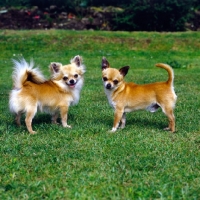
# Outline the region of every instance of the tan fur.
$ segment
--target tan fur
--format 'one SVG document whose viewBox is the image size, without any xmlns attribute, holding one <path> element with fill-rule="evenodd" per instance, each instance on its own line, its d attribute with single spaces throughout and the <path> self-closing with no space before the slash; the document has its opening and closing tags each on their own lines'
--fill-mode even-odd
<svg viewBox="0 0 200 200">
<path fill-rule="evenodd" d="M 19 126 L 20 124 L 21 113 L 26 113 L 25 121 L 27 128 L 30 133 L 35 133 L 32 128 L 32 120 L 36 113 L 38 108 L 42 111 L 46 111 L 52 114 L 52 123 L 57 123 L 58 114 L 60 111 L 61 120 L 63 127 L 72 127 L 67 124 L 67 117 L 69 106 L 72 105 L 77 104 L 79 100 L 80 94 L 83 84 L 83 75 L 85 71 L 84 67 L 82 64 L 82 58 L 79 56 L 75 56 L 68 65 L 63 65 L 60 63 L 50 63 L 50 70 L 52 76 L 50 80 L 45 80 L 42 75 L 38 70 L 32 69 L 33 65 L 29 64 L 23 59 L 19 61 L 14 60 L 14 69 L 13 76 L 14 88 L 10 94 L 9 104 L 11 112 L 16 113 L 16 121 Z"/>
<path fill-rule="evenodd" d="M 129 68 L 128 66 L 124 67 L 119 70 L 114 68 L 110 68 L 109 62 L 103 56 L 102 63 L 102 77 L 104 85 L 106 95 L 110 104 L 115 110 L 113 127 L 112 132 L 116 131 L 121 122 L 121 128 L 125 127 L 126 118 L 125 113 L 128 112 L 144 109 L 154 112 L 160 107 L 167 117 L 168 117 L 169 123 L 168 127 L 164 130 L 170 130 L 175 133 L 175 118 L 173 112 L 177 98 L 173 88 L 173 81 L 174 77 L 172 68 L 168 65 L 160 63 L 155 65 L 168 71 L 169 79 L 165 82 L 159 82 L 148 84 L 140 85 L 133 83 L 127 83 L 124 81 L 124 77 L 127 73 Z"/>
</svg>

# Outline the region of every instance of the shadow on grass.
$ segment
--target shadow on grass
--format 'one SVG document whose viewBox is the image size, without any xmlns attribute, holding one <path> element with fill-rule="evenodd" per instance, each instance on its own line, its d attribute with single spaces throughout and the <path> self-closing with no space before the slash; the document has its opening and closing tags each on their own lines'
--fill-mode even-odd
<svg viewBox="0 0 200 200">
<path fill-rule="evenodd" d="M 162 130 L 168 126 L 168 121 L 165 115 L 161 114 L 156 116 L 156 114 L 155 113 L 153 117 L 151 113 L 144 114 L 146 113 L 143 112 L 140 116 L 140 113 L 137 113 L 137 114 L 133 112 L 134 113 L 127 113 L 126 120 L 126 124 L 125 128 L 135 127 L 137 129 L 141 129 L 145 128 L 152 129 L 158 129 Z M 96 118 L 92 118 L 91 124 L 97 124 L 103 127 L 109 127 L 109 129 L 111 129 L 113 125 L 114 119 L 114 113 L 111 115 L 97 116 Z"/>
<path fill-rule="evenodd" d="M 162 121 L 161 121 L 157 119 L 140 118 L 138 118 L 132 119 L 134 118 L 132 118 L 128 120 L 127 121 L 126 125 L 130 125 L 134 126 L 138 128 L 145 128 L 154 129 L 158 129 L 162 130 L 167 127 L 168 123 L 166 119 L 163 117 Z"/>
</svg>

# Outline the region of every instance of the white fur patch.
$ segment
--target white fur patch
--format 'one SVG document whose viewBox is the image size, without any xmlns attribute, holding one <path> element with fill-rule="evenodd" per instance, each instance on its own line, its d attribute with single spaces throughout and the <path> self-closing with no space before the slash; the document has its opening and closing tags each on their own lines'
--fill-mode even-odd
<svg viewBox="0 0 200 200">
<path fill-rule="evenodd" d="M 18 96 L 21 90 L 17 90 L 15 89 L 11 91 L 9 101 L 9 107 L 11 112 L 14 113 L 18 113 L 22 108 L 21 109 L 19 101 Z"/>
<path fill-rule="evenodd" d="M 30 62 L 30 64 L 26 62 L 27 61 L 23 58 L 22 58 L 18 60 L 12 60 L 14 64 L 14 70 L 12 75 L 14 86 L 16 89 L 20 89 L 22 87 L 23 81 L 22 83 L 23 79 L 23 78 L 28 71 L 30 71 L 35 74 L 36 74 L 38 79 L 40 79 L 41 82 L 45 81 L 45 78 L 41 72 L 38 68 L 32 68 L 34 67 L 34 63 L 32 59 Z"/>
<path fill-rule="evenodd" d="M 78 104 L 80 97 L 80 92 L 83 86 L 83 78 L 79 79 L 75 86 L 75 88 L 71 90 L 73 95 L 73 100 L 71 104 L 74 105 Z"/>
<path fill-rule="evenodd" d="M 107 89 L 104 87 L 104 90 L 108 100 L 110 106 L 115 109 L 116 104 L 113 100 L 112 102 L 112 98 L 111 94 L 112 96 L 112 91 Z"/>
</svg>

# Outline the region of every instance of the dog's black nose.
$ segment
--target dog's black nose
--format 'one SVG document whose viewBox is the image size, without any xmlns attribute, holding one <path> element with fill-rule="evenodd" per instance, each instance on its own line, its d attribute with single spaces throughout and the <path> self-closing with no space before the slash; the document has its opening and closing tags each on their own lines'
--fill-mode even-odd
<svg viewBox="0 0 200 200">
<path fill-rule="evenodd" d="M 69 84 L 74 84 L 75 83 L 73 79 L 72 78 L 69 82 L 71 83 Z"/>
<path fill-rule="evenodd" d="M 109 82 L 106 86 L 107 89 L 110 89 L 111 88 L 111 84 Z"/>
</svg>

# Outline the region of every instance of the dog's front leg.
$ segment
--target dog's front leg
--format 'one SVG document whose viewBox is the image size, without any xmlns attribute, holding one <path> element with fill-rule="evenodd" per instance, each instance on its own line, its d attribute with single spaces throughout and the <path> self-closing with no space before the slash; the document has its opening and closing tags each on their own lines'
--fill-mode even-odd
<svg viewBox="0 0 200 200">
<path fill-rule="evenodd" d="M 61 120 L 63 127 L 66 127 L 71 128 L 71 126 L 67 124 L 67 119 L 68 111 L 68 107 L 66 106 L 62 106 L 60 109 Z"/>
<path fill-rule="evenodd" d="M 113 127 L 111 131 L 111 132 L 115 132 L 117 129 L 122 118 L 124 111 L 123 113 L 123 109 L 116 109 L 115 111 L 114 118 L 114 122 Z"/>
<path fill-rule="evenodd" d="M 126 113 L 124 111 L 122 118 L 121 119 L 121 123 L 120 128 L 122 128 L 122 130 L 125 126 L 126 122 Z"/>
</svg>

